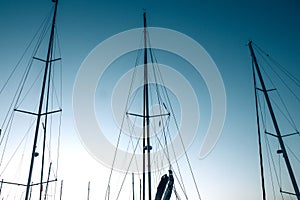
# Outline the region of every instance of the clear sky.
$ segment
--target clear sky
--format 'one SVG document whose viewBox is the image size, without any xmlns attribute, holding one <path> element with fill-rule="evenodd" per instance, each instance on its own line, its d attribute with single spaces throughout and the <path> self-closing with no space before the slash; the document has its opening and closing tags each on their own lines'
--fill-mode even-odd
<svg viewBox="0 0 300 200">
<path fill-rule="evenodd" d="M 209 200 L 225 199 L 238 200 L 242 199 L 246 200 L 261 199 L 260 185 L 254 96 L 250 54 L 246 45 L 250 39 L 254 41 L 267 51 L 297 77 L 300 77 L 300 37 L 300 2 L 296 0 L 281 1 L 277 0 L 229 1 L 214 0 L 210 1 L 149 1 L 141 0 L 104 2 L 95 0 L 60 0 L 57 18 L 57 27 L 63 59 L 63 107 L 62 130 L 59 178 L 64 180 L 63 199 L 81 199 L 86 198 L 88 181 L 91 181 L 91 199 L 103 199 L 106 187 L 108 169 L 95 160 L 84 148 L 76 132 L 73 116 L 72 105 L 72 95 L 73 85 L 80 65 L 93 48 L 101 42 L 116 34 L 130 29 L 142 27 L 142 18 L 143 8 L 147 11 L 148 26 L 167 28 L 181 32 L 192 38 L 204 47 L 216 63 L 224 82 L 227 98 L 227 114 L 221 137 L 212 152 L 201 161 L 197 155 L 192 153 L 198 151 L 203 136 L 199 136 L 189 150 L 192 163 L 202 198 Z M 0 79 L 5 80 L 40 24 L 53 5 L 50 0 L 37 1 L 7 0 L 0 0 L 0 60 L 1 70 Z"/>
</svg>

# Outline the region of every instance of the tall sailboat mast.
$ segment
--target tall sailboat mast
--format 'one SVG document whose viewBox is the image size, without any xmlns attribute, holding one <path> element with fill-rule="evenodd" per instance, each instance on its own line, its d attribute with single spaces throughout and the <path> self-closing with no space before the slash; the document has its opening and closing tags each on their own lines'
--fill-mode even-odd
<svg viewBox="0 0 300 200">
<path fill-rule="evenodd" d="M 145 11 L 143 15 L 144 23 L 144 81 L 143 102 L 143 200 L 147 199 L 146 198 L 146 190 L 145 192 L 146 186 L 146 166 L 147 164 L 148 178 L 148 199 L 151 200 L 151 169 L 150 156 L 150 152 L 152 148 L 150 144 L 150 138 L 149 127 L 150 123 L 149 108 L 149 101 L 148 80 L 148 68 L 147 61 L 148 63 L 147 56 L 147 28 L 146 19 L 146 15 Z M 147 163 L 146 160 L 146 156 L 147 158 Z"/>
<path fill-rule="evenodd" d="M 261 84 L 261 89 L 264 95 L 273 124 L 276 132 L 276 136 L 279 142 L 279 143 L 283 157 L 285 161 L 286 165 L 291 181 L 293 187 L 295 192 L 295 196 L 296 196 L 298 200 L 300 200 L 300 194 L 296 179 L 290 162 L 288 156 L 282 137 L 276 118 L 268 93 L 268 90 L 267 90 L 257 61 L 252 45 L 252 41 L 251 40 L 248 44 L 250 51 L 255 67 L 257 74 Z"/>
<path fill-rule="evenodd" d="M 32 175 L 35 157 L 36 157 L 36 151 L 38 135 L 40 127 L 41 119 L 42 115 L 46 115 L 49 113 L 42 113 L 43 111 L 44 97 L 45 97 L 46 87 L 49 77 L 50 79 L 49 73 L 51 66 L 52 59 L 53 45 L 54 35 L 56 16 L 57 10 L 58 0 L 52 0 L 55 4 L 54 12 L 51 29 L 49 42 L 48 47 L 47 56 L 45 62 L 45 68 L 43 78 L 42 87 L 40 97 L 39 106 L 37 115 L 37 119 L 34 138 L 32 153 L 31 158 L 30 166 L 26 190 L 25 200 L 28 200 L 30 195 L 30 191 L 31 185 Z"/>
</svg>

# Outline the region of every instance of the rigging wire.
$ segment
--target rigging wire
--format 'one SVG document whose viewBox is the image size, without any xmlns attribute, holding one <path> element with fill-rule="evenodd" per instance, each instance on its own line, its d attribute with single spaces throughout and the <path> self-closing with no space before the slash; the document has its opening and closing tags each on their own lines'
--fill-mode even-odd
<svg viewBox="0 0 300 200">
<path fill-rule="evenodd" d="M 300 99 L 296 94 L 283 79 L 279 74 L 274 68 L 273 66 L 266 58 L 267 56 L 270 60 L 268 53 L 267 55 L 261 48 L 256 45 L 256 46 L 258 49 L 259 50 L 258 53 L 267 65 L 269 69 L 271 69 L 276 76 L 277 76 L 280 81 L 288 90 L 297 100 L 299 103 L 300 101 Z M 271 61 L 277 65 L 274 66 L 276 66 L 291 80 L 295 83 L 295 85 L 299 87 L 300 89 L 300 81 L 286 70 L 285 68 L 273 59 Z M 276 92 L 289 118 L 289 120 L 286 116 L 286 118 L 296 131 L 297 131 L 296 123 L 294 121 L 288 109 L 286 104 L 283 99 L 278 90 L 276 88 Z M 266 71 L 264 67 L 264 65 L 262 65 L 262 68 L 265 73 L 266 76 L 274 87 L 275 87 L 274 81 L 272 81 L 272 80 Z"/>
<path fill-rule="evenodd" d="M 273 194 L 274 198 L 276 199 L 274 181 L 273 179 L 275 179 L 279 188 L 280 190 L 281 199 L 284 199 L 282 188 L 283 181 L 282 172 L 281 155 L 279 150 L 278 153 L 278 168 L 277 170 L 273 156 L 272 156 L 270 144 L 268 139 L 267 134 L 269 134 L 266 130 L 266 111 L 262 108 L 264 104 L 259 103 L 260 111 L 261 116 L 263 117 L 261 121 L 264 125 L 265 133 L 265 141 L 267 149 L 268 162 L 270 170 L 270 175 L 272 184 Z M 299 80 L 287 71 L 283 66 L 278 63 L 273 59 L 270 59 L 269 55 L 264 52 L 258 47 L 261 52 L 257 52 L 262 58 L 264 62 L 272 71 L 280 81 L 296 99 L 298 102 L 300 99 L 287 83 L 284 80 L 279 74 L 278 72 L 273 66 L 266 58 L 267 56 L 271 61 L 271 62 L 275 63 L 279 70 L 285 74 L 289 79 L 293 81 L 296 86 L 300 87 Z M 293 134 L 299 133 L 295 122 L 292 117 L 291 113 L 288 108 L 284 101 L 282 96 L 278 89 L 276 89 L 276 94 L 278 98 L 277 100 L 283 105 L 280 106 L 275 100 L 275 98 L 271 98 L 272 103 L 288 123 L 288 124 L 297 132 Z M 263 65 L 260 65 L 269 81 L 273 87 L 275 86 L 274 81 L 270 77 Z M 296 154 L 287 146 L 286 146 L 291 153 L 300 164 L 300 161 Z M 287 193 L 289 196 L 291 199 L 291 194 Z M 293 135 L 291 134 L 287 134 L 286 136 Z M 281 149 L 278 146 L 277 149 Z M 266 57 L 263 55 L 265 53 Z M 274 173 L 275 178 L 273 176 Z M 283 106 L 283 110 L 282 107 L 280 107 Z M 260 101 L 263 102 L 265 101 Z"/>
<path fill-rule="evenodd" d="M 112 174 L 115 162 L 116 162 L 117 150 L 119 146 L 122 132 L 122 129 L 124 124 L 125 118 L 127 114 L 126 114 L 128 110 L 130 103 L 130 96 L 132 92 L 133 88 L 133 84 L 136 76 L 136 67 L 138 62 L 138 58 L 137 57 L 135 64 L 133 75 L 132 81 L 131 81 L 129 90 L 125 107 L 125 111 L 122 118 L 121 127 L 119 131 L 118 137 L 117 141 L 113 158 L 111 168 L 109 177 L 108 181 L 107 192 L 106 190 L 105 198 L 109 199 L 109 196 L 106 195 L 110 195 L 110 191 L 109 193 L 108 191 L 110 187 L 110 184 L 112 176 Z"/>
<path fill-rule="evenodd" d="M 268 163 L 270 176 L 272 188 L 273 196 L 275 200 L 276 200 L 275 189 L 273 178 L 273 176 L 270 160 L 271 160 L 270 157 L 271 152 L 270 149 L 269 144 L 267 139 L 267 135 L 265 133 L 265 141 L 267 148 L 267 153 Z"/>
<path fill-rule="evenodd" d="M 293 93 L 293 90 L 289 86 L 278 73 L 272 66 L 265 57 L 261 54 L 260 53 L 259 51 L 258 53 L 262 58 L 268 66 L 278 78 L 282 83 L 291 93 L 299 102 L 300 100 L 300 99 L 294 91 Z M 288 76 L 295 84 L 296 86 L 300 87 L 297 82 L 296 83 L 292 77 L 292 79 Z M 270 80 L 271 82 L 271 79 Z"/>
<path fill-rule="evenodd" d="M 25 87 L 32 67 L 33 61 L 38 52 L 43 41 L 49 28 L 49 23 L 50 15 L 48 15 L 27 47 L 24 52 L 17 64 L 10 75 L 4 86 L 1 88 L 0 93 L 1 94 L 7 86 L 9 81 L 12 79 L 25 55 L 32 45 L 33 41 L 37 40 L 37 44 L 34 46 L 32 55 L 27 65 L 18 85 L 15 95 L 13 96 L 13 100 L 9 108 L 9 110 L 1 127 L 6 127 L 4 133 L 8 132 L 9 133 L 12 126 L 13 119 L 15 111 L 10 111 L 12 108 L 16 109 L 20 107 L 33 88 L 37 81 L 39 77 L 36 77 L 31 85 L 29 85 L 29 89 L 24 93 Z M 62 103 L 62 66 L 60 69 L 60 99 L 55 87 L 54 81 L 53 74 L 49 73 L 48 81 L 47 104 L 48 106 L 48 101 L 50 101 L 50 107 L 53 109 L 54 97 L 61 109 Z M 23 138 L 21 140 L 14 152 L 9 161 L 1 173 L 1 176 L 10 163 L 12 159 L 24 141 L 33 125 L 35 121 L 33 121 Z M 2 153 L 0 165 L 2 164 L 3 157 L 7 144 L 9 134 L 4 134 L 1 137 L 0 145 L 3 141 L 6 135 L 6 141 L 4 149 Z M 62 116 L 60 114 L 58 139 L 57 162 L 59 158 L 59 147 L 61 131 L 61 120 Z M 50 137 L 49 144 L 47 142 L 47 148 L 51 151 L 51 139 Z M 52 127 L 52 115 L 50 121 L 50 126 L 49 130 L 51 131 Z M 55 175 L 57 174 L 58 168 L 58 161 L 57 166 Z M 23 149 L 22 159 L 24 154 L 25 148 Z M 49 151 L 49 158 L 51 161 L 51 155 Z M 37 39 L 37 36 L 40 31 L 40 35 Z M 46 108 L 46 113 L 48 112 L 48 108 Z M 37 74 L 40 75 L 42 70 Z M 47 116 L 46 118 L 45 125 L 47 122 Z M 51 58 L 54 54 L 52 52 Z M 46 129 L 44 126 L 44 132 Z M 56 32 L 56 36 L 58 36 Z M 59 51 L 60 54 L 60 48 Z"/>
<path fill-rule="evenodd" d="M 196 184 L 194 176 L 188 157 L 187 153 L 183 144 L 182 141 L 181 134 L 178 125 L 169 96 L 164 83 L 162 74 L 158 66 L 158 63 L 155 56 L 154 57 L 153 51 L 150 51 L 151 58 L 153 63 L 154 63 L 157 65 L 156 70 L 157 68 L 157 73 L 154 75 L 158 74 L 159 79 L 162 83 L 162 91 L 163 89 L 162 95 L 157 95 L 160 97 L 163 95 L 166 100 L 166 103 L 170 106 L 171 112 L 169 111 L 172 115 L 173 116 L 177 132 L 179 134 L 181 141 L 182 146 L 184 150 L 184 153 L 188 163 L 189 167 L 191 173 L 193 178 L 194 184 L 196 188 L 199 200 L 200 199 L 201 199 L 197 184 Z M 178 161 L 175 159 L 181 182 L 181 184 L 179 181 L 179 184 L 186 198 L 187 199 L 188 199 L 187 195 L 186 190 L 183 183 L 183 178 L 181 174 L 181 170 L 180 170 Z M 174 154 L 174 158 L 178 157 L 177 156 L 175 153 L 175 149 L 172 142 L 170 142 L 172 147 L 173 152 Z M 155 77 L 156 81 L 156 83 L 158 83 L 158 79 L 156 75 Z M 172 141 L 170 134 L 168 134 L 169 138 L 170 141 Z M 167 125 L 168 132 L 170 133 L 169 128 Z M 176 174 L 175 173 L 175 177 L 179 180 Z M 149 46 L 151 46 L 150 41 L 149 39 Z M 158 86 L 158 84 L 155 85 Z M 159 91 L 158 88 L 157 91 Z M 170 167 L 171 169 L 171 164 Z"/>
<path fill-rule="evenodd" d="M 300 164 L 300 159 L 292 150 L 287 144 L 286 146 L 287 148 L 291 153 L 299 164 Z"/>
<path fill-rule="evenodd" d="M 48 21 L 49 23 L 50 17 L 49 13 L 44 19 L 43 21 L 37 30 L 35 34 L 25 49 L 25 50 L 21 56 L 17 63 L 14 67 L 9 76 L 6 80 L 4 84 L 1 88 L 0 91 L 0 96 L 1 94 L 7 86 L 11 78 L 12 78 L 24 57 L 32 44 L 40 31 L 44 25 L 45 23 L 46 25 Z"/>
<path fill-rule="evenodd" d="M 272 61 L 278 68 L 280 70 L 288 77 L 292 80 L 293 80 L 295 84 L 299 87 L 300 87 L 300 80 L 295 76 L 288 71 L 284 66 L 279 63 L 261 48 L 256 44 L 253 41 L 253 43 L 257 48 L 260 52 L 270 59 L 270 61 Z"/>
<path fill-rule="evenodd" d="M 169 96 L 163 80 L 161 71 L 159 69 L 156 58 L 151 48 L 149 37 L 148 38 L 148 48 L 150 49 L 151 67 L 154 77 L 153 76 L 155 82 L 154 87 L 149 87 L 150 93 L 150 102 L 154 104 L 156 102 L 159 106 L 159 111 L 161 114 L 165 112 L 164 107 L 168 113 L 172 115 L 174 118 L 175 127 L 179 136 L 184 153 L 186 161 L 192 176 L 193 182 L 195 186 L 198 197 L 201 200 L 200 192 L 199 191 L 191 165 L 179 128 L 179 126 L 175 117 L 175 113 L 173 108 L 171 105 L 171 100 Z M 154 148 L 156 154 L 162 148 L 162 154 L 167 160 L 170 169 L 172 169 L 172 165 L 170 159 L 169 144 L 173 152 L 176 159 L 178 155 L 175 154 L 175 148 L 172 142 L 171 132 L 168 127 L 170 123 L 170 116 L 167 117 L 159 116 L 159 120 L 158 124 L 151 123 L 151 128 L 158 131 L 155 133 L 162 133 L 161 135 L 155 134 L 156 141 L 153 143 L 158 148 Z M 115 152 L 113 158 L 109 176 L 109 180 L 107 186 L 105 197 L 105 199 L 109 199 L 110 195 L 110 188 L 112 177 L 112 173 L 116 160 L 117 149 L 118 149 L 121 141 L 122 129 L 125 124 L 125 118 L 128 117 L 128 112 L 134 102 L 135 97 L 136 99 L 137 92 L 133 94 L 133 100 L 130 101 L 130 95 L 132 95 L 133 82 L 135 81 L 136 68 L 138 64 L 138 60 L 140 59 L 140 52 L 142 48 L 138 49 L 138 55 L 135 64 L 133 76 L 131 82 L 127 100 L 125 108 L 125 113 L 122 118 L 121 127 L 117 138 L 117 142 L 115 146 Z M 135 148 L 134 148 L 130 163 L 126 171 L 120 187 L 119 192 L 116 199 L 118 199 L 121 193 L 130 166 L 135 156 L 136 151 L 140 146 L 138 145 L 139 141 L 137 141 Z M 184 187 L 182 174 L 181 174 L 178 161 L 175 159 L 176 164 L 179 172 L 174 174 L 175 178 L 179 180 L 179 185 L 187 200 L 188 199 L 186 191 Z M 130 135 L 130 140 L 131 146 L 134 145 L 135 139 L 131 133 Z M 134 130 L 136 120 L 136 116 L 134 119 L 134 124 L 127 130 Z M 180 200 L 179 194 L 175 191 L 176 198 Z M 159 162 L 153 161 L 152 165 L 159 165 Z M 154 88 L 155 90 L 154 95 L 151 95 Z M 166 108 L 170 106 L 170 109 Z M 127 148 L 128 149 L 130 145 L 128 145 Z M 157 157 L 152 157 L 155 159 Z"/>
<path fill-rule="evenodd" d="M 19 83 L 15 94 L 12 99 L 12 101 L 10 105 L 7 113 L 1 126 L 2 131 L 3 129 L 3 128 L 7 122 L 8 118 L 12 120 L 13 106 L 13 104 L 16 109 L 22 92 L 29 74 L 33 62 L 33 58 L 36 54 L 41 44 L 43 39 L 45 36 L 47 27 L 46 22 L 49 21 L 50 17 L 49 15 L 47 19 L 48 20 L 44 20 L 43 23 L 39 29 L 39 32 L 41 28 L 42 29 L 41 32 L 40 37 L 39 35 L 38 41 L 34 48 L 31 58 L 25 69 L 23 76 L 21 78 Z M 1 139 L 0 144 L 1 145 L 5 136 L 5 131 L 4 134 L 1 135 Z M 34 40 L 37 36 L 38 32 L 37 32 L 34 37 L 30 43 L 30 46 Z M 29 48 L 29 46 L 28 46 L 22 57 L 22 60 Z M 9 80 L 7 80 L 7 83 L 15 72 L 15 70 L 12 71 L 14 72 L 10 75 Z M 20 65 L 21 59 L 20 59 L 18 63 L 18 67 Z M 7 84 L 5 84 L 5 88 L 6 86 Z M 43 26 L 43 30 L 42 28 Z"/>
<path fill-rule="evenodd" d="M 197 194 L 199 199 L 201 200 L 201 197 L 199 189 L 196 182 L 195 176 L 193 172 L 192 167 L 190 162 L 189 157 L 187 153 L 186 148 L 183 142 L 182 135 L 179 128 L 178 123 L 175 117 L 175 113 L 172 106 L 170 106 L 170 112 L 173 117 L 174 115 L 174 120 L 176 129 L 179 136 L 182 147 L 184 150 L 184 152 L 185 158 L 188 164 L 189 170 L 192 176 L 193 182 L 196 189 Z M 168 104 L 171 105 L 171 101 L 168 95 L 166 95 Z M 164 87 L 165 94 L 168 94 L 166 88 Z M 161 77 L 162 77 L 161 74 L 160 69 L 159 72 Z"/>
</svg>

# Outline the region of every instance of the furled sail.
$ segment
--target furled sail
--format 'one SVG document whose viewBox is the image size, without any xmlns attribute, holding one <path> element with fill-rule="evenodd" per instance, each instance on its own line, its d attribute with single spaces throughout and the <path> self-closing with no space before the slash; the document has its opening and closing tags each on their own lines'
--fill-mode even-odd
<svg viewBox="0 0 300 200">
<path fill-rule="evenodd" d="M 168 186 L 164 194 L 164 196 L 163 200 L 169 200 L 171 197 L 173 187 L 174 183 L 174 180 L 173 175 L 171 170 L 169 170 L 169 179 Z"/>
<path fill-rule="evenodd" d="M 157 188 L 157 192 L 155 198 L 155 200 L 161 200 L 165 189 L 169 179 L 170 178 L 166 175 L 168 174 L 166 174 L 162 176 L 159 184 Z"/>
<path fill-rule="evenodd" d="M 166 174 L 161 177 L 161 180 L 157 188 L 157 194 L 156 192 L 155 200 L 161 200 L 163 196 L 164 194 L 164 196 L 163 200 L 169 200 L 171 196 L 173 187 L 174 181 L 173 175 L 171 170 L 169 170 L 169 178 Z M 165 189 L 168 182 L 168 186 L 165 192 Z"/>
</svg>

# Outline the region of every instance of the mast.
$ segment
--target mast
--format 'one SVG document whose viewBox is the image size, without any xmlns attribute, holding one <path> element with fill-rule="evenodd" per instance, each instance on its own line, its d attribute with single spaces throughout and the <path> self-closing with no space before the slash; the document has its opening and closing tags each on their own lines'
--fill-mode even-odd
<svg viewBox="0 0 300 200">
<path fill-rule="evenodd" d="M 296 179 L 291 165 L 289 160 L 288 156 L 282 137 L 276 118 L 268 93 L 268 90 L 266 89 L 264 81 L 261 73 L 259 67 L 254 51 L 252 46 L 252 42 L 251 40 L 248 44 L 252 58 L 254 62 L 257 74 L 261 84 L 263 95 L 264 93 L 265 98 L 271 117 L 273 124 L 274 127 L 276 132 L 276 136 L 279 142 L 279 143 L 286 165 L 291 181 L 293 187 L 295 192 L 295 194 L 298 200 L 300 200 L 300 194 Z"/>
<path fill-rule="evenodd" d="M 88 187 L 87 200 L 89 200 L 90 194 L 90 180 L 88 183 Z"/>
<path fill-rule="evenodd" d="M 51 61 L 53 47 L 54 33 L 56 17 L 58 0 L 52 0 L 55 4 L 54 14 L 53 17 L 49 42 L 48 48 L 47 57 L 45 61 L 45 67 L 43 79 L 39 106 L 37 116 L 36 128 L 35 131 L 34 140 L 32 152 L 30 166 L 26 190 L 25 200 L 28 200 L 30 195 L 31 182 L 33 169 L 35 156 L 36 156 L 36 148 L 39 130 L 41 121 L 43 106 L 44 98 L 46 89 L 47 77 L 50 66 L 52 59 Z M 47 115 L 47 113 L 44 114 Z"/>
<path fill-rule="evenodd" d="M 145 11 L 143 15 L 144 23 L 144 81 L 143 102 L 143 152 L 143 200 L 147 199 L 146 198 L 146 194 L 145 190 L 146 186 L 146 172 L 145 174 L 146 166 L 146 154 L 147 156 L 148 183 L 148 200 L 151 200 L 151 171 L 150 156 L 150 152 L 152 148 L 150 145 L 149 124 L 150 126 L 149 107 L 149 102 L 148 81 L 148 68 L 147 61 L 148 63 L 147 56 L 147 28 L 146 19 L 146 15 Z"/>
<path fill-rule="evenodd" d="M 48 199 L 47 198 L 47 194 L 48 190 L 49 181 L 51 170 L 52 162 L 51 162 L 49 167 L 47 180 L 46 185 L 45 193 L 44 198 L 44 200 Z"/>
<path fill-rule="evenodd" d="M 132 195 L 133 199 L 134 200 L 135 200 L 135 196 L 134 183 L 134 173 L 132 173 L 132 189 L 133 197 Z"/>
<path fill-rule="evenodd" d="M 62 196 L 63 186 L 63 180 L 61 180 L 60 194 L 60 198 L 58 199 L 62 200 Z"/>
<path fill-rule="evenodd" d="M 264 175 L 263 159 L 262 155 L 262 151 L 261 138 L 260 125 L 259 121 L 260 121 L 258 112 L 258 105 L 257 88 L 255 74 L 254 66 L 252 65 L 253 76 L 254 86 L 255 97 L 256 113 L 257 129 L 258 137 L 259 151 L 260 165 L 261 179 L 262 195 L 262 199 L 265 200 L 266 200 L 265 184 Z"/>
</svg>

